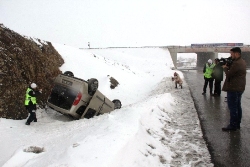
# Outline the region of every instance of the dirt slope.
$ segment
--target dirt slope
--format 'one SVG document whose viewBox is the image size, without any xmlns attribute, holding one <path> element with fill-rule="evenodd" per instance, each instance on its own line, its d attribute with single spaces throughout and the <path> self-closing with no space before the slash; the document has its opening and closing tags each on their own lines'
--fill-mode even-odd
<svg viewBox="0 0 250 167">
<path fill-rule="evenodd" d="M 25 93 L 27 88 L 31 82 L 35 82 L 38 86 L 38 87 L 43 89 L 43 93 L 41 97 L 38 98 L 38 102 L 41 107 L 46 101 L 55 77 L 62 72 L 58 69 L 64 62 L 61 56 L 54 48 L 50 42 L 46 42 L 38 39 L 33 39 L 28 37 L 22 36 L 0 24 L 0 117 L 4 118 L 17 119 L 25 119 L 28 114 L 24 107 L 24 103 Z"/>
</svg>

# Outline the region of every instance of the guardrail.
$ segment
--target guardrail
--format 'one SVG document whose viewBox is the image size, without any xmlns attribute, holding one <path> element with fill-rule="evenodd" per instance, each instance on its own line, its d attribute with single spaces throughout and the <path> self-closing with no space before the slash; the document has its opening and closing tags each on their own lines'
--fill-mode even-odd
<svg viewBox="0 0 250 167">
<path fill-rule="evenodd" d="M 81 49 L 114 49 L 118 48 L 117 49 L 121 48 L 119 49 L 126 48 L 168 48 L 172 49 L 177 48 L 231 48 L 235 46 L 214 46 L 208 47 L 210 46 L 204 47 L 188 46 L 172 45 L 168 45 L 170 46 L 145 46 L 131 47 L 105 47 L 89 48 L 78 48 Z M 244 46 L 239 46 L 240 48 L 245 47 L 246 47 L 250 48 L 250 45 L 242 45 Z"/>
</svg>

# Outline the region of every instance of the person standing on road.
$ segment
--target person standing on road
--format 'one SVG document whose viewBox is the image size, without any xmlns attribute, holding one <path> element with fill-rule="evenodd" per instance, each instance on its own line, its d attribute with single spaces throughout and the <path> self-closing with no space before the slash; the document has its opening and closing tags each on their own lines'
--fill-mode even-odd
<svg viewBox="0 0 250 167">
<path fill-rule="evenodd" d="M 219 60 L 217 57 L 214 62 L 215 62 L 215 64 L 212 75 L 215 80 L 214 87 L 214 94 L 211 96 L 220 96 L 221 92 L 221 81 L 223 81 L 223 69 L 219 62 Z"/>
<path fill-rule="evenodd" d="M 227 92 L 227 99 L 228 107 L 230 111 L 230 122 L 228 126 L 221 129 L 224 131 L 234 131 L 241 128 L 240 127 L 242 115 L 241 98 L 243 93 L 245 89 L 246 81 L 246 62 L 242 59 L 241 54 L 241 50 L 239 47 L 235 47 L 230 50 L 230 53 L 233 61 L 230 67 L 226 65 L 222 66 L 226 75 L 226 79 L 223 86 L 222 90 Z"/>
<path fill-rule="evenodd" d="M 41 88 L 38 92 L 37 87 L 37 85 L 34 83 L 32 83 L 27 89 L 26 91 L 25 104 L 26 109 L 29 113 L 29 117 L 26 122 L 25 124 L 29 126 L 32 121 L 37 122 L 36 113 L 36 103 L 37 105 L 36 97 L 42 93 L 42 89 Z"/>
<path fill-rule="evenodd" d="M 204 66 L 203 70 L 205 83 L 204 84 L 203 91 L 202 95 L 205 95 L 206 93 L 206 91 L 208 83 L 209 83 L 210 93 L 212 96 L 213 86 L 213 76 L 212 78 L 213 69 L 215 65 L 210 58 L 207 63 Z"/>
</svg>

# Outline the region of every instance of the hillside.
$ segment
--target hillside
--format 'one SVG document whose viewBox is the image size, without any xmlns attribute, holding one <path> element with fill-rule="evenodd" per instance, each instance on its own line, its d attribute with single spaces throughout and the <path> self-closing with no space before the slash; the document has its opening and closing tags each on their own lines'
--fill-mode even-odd
<svg viewBox="0 0 250 167">
<path fill-rule="evenodd" d="M 24 102 L 25 92 L 30 83 L 34 82 L 41 88 L 43 88 L 43 95 L 37 100 L 42 107 L 47 98 L 50 91 L 51 85 L 54 77 L 62 72 L 58 69 L 64 62 L 61 56 L 54 48 L 50 42 L 43 41 L 39 39 L 29 38 L 21 35 L 9 29 L 1 24 L 0 27 L 0 97 L 1 95 L 0 104 L 0 117 L 4 118 L 17 119 L 22 119 L 26 118 L 28 114 L 24 107 Z"/>
</svg>

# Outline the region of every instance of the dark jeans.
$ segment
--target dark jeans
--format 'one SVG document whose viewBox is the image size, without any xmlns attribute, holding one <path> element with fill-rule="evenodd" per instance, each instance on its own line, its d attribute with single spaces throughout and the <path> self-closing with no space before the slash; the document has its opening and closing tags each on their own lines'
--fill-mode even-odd
<svg viewBox="0 0 250 167">
<path fill-rule="evenodd" d="M 230 126 L 234 128 L 236 128 L 240 127 L 241 120 L 242 116 L 241 99 L 243 92 L 227 92 L 227 101 L 230 112 Z"/>
<path fill-rule="evenodd" d="M 221 81 L 219 80 L 215 80 L 214 87 L 214 94 L 216 94 L 220 95 L 221 93 Z"/>
<path fill-rule="evenodd" d="M 36 114 L 35 110 L 36 112 L 36 106 L 32 105 L 33 106 L 26 106 L 26 109 L 29 113 L 30 114 L 28 119 L 27 122 L 28 123 L 32 122 L 33 121 L 37 121 Z"/>
<path fill-rule="evenodd" d="M 213 78 L 205 78 L 204 76 L 205 84 L 204 82 L 203 92 L 206 93 L 206 91 L 208 83 L 209 83 L 210 93 L 212 93 L 213 87 Z"/>
</svg>

